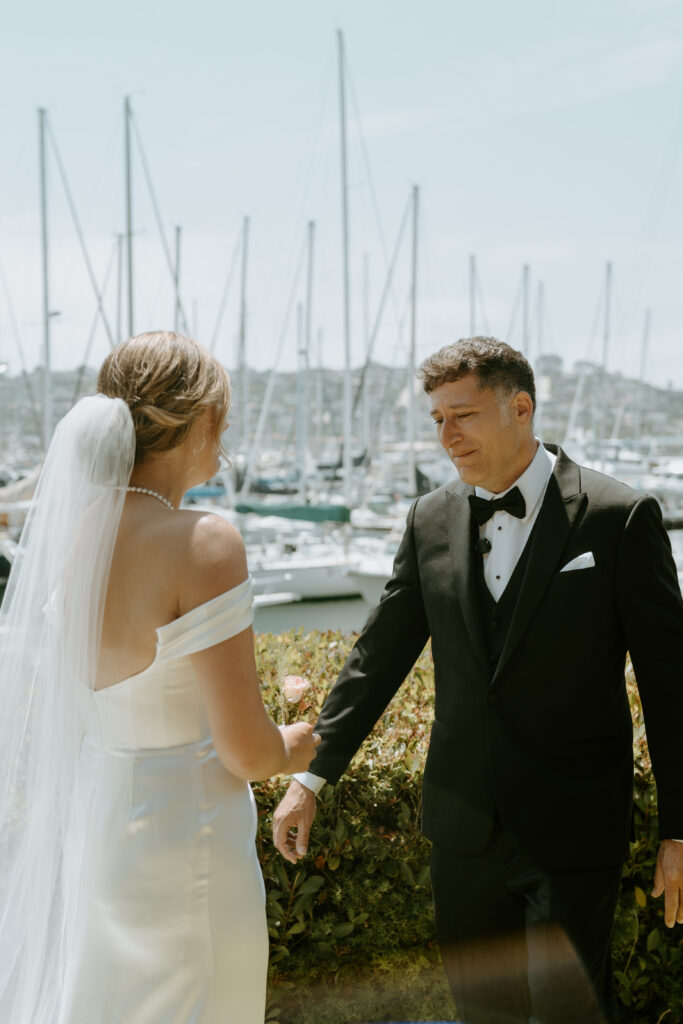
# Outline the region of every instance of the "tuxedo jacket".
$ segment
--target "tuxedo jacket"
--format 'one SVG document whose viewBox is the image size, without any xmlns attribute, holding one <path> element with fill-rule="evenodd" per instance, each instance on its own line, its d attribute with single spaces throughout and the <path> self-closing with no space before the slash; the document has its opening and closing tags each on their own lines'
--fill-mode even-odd
<svg viewBox="0 0 683 1024">
<path fill-rule="evenodd" d="M 474 490 L 456 480 L 417 500 L 411 508 L 391 577 L 325 703 L 316 727 L 323 740 L 309 770 L 335 783 L 431 638 L 435 677 L 435 715 L 424 774 L 422 828 L 428 838 L 459 853 L 474 856 L 487 847 L 497 818 L 539 867 L 558 870 L 616 864 L 628 854 L 633 786 L 632 726 L 624 678 L 626 651 L 630 652 L 637 679 L 657 787 L 660 837 L 683 839 L 683 604 L 670 544 L 656 499 L 573 462 L 558 448 L 546 446 L 558 455 L 531 538 L 524 576 L 497 668 L 490 667 L 480 606 L 468 495 Z M 571 560 L 590 551 L 596 565 L 574 571 L 560 572 Z"/>
</svg>

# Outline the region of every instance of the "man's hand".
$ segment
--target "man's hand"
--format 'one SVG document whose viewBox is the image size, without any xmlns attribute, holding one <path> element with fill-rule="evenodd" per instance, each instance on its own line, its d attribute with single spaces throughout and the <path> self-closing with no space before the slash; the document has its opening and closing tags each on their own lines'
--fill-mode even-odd
<svg viewBox="0 0 683 1024">
<path fill-rule="evenodd" d="M 683 924 L 683 844 L 670 839 L 662 841 L 659 849 L 652 892 L 652 896 L 659 897 L 664 891 L 665 897 L 665 904 L 664 913 L 666 926 L 672 928 L 675 923 Z"/>
<path fill-rule="evenodd" d="M 296 780 L 292 780 L 288 790 L 273 814 L 273 839 L 276 847 L 285 859 L 294 863 L 307 852 L 310 830 L 316 811 L 316 799 L 314 793 Z"/>
</svg>

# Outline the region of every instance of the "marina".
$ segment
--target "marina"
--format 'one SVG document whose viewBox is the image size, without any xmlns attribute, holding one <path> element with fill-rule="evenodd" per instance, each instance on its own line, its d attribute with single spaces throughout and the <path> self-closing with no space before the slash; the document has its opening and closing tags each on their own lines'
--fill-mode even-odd
<svg viewBox="0 0 683 1024">
<path fill-rule="evenodd" d="M 255 582 L 255 615 L 254 628 L 257 632 L 280 633 L 291 630 L 359 632 L 378 599 L 391 572 L 393 558 L 402 532 L 404 513 L 386 517 L 379 538 L 377 529 L 329 533 L 326 537 L 314 530 L 291 529 L 292 521 L 287 519 L 288 529 L 275 517 L 245 517 L 216 506 L 204 505 L 207 509 L 225 515 L 242 528 L 247 544 L 248 567 Z M 22 523 L 30 506 L 30 500 L 3 502 L 0 487 L 0 600 L 16 551 Z M 680 579 L 683 584 L 683 516 L 668 518 L 678 527 L 669 529 L 669 536 Z"/>
</svg>

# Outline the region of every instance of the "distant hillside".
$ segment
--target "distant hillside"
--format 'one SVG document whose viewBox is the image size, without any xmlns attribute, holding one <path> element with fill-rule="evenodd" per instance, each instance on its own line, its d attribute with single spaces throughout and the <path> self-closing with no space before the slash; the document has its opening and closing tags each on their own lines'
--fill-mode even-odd
<svg viewBox="0 0 683 1024">
<path fill-rule="evenodd" d="M 668 439 L 671 448 L 683 447 L 683 391 L 659 388 L 624 377 L 619 373 L 604 375 L 600 367 L 589 363 L 577 363 L 570 372 L 565 372 L 560 357 L 548 354 L 538 358 L 536 372 L 539 407 L 537 418 L 538 430 L 546 441 L 563 442 L 578 391 L 573 420 L 574 427 L 590 435 Z M 306 394 L 302 390 L 302 379 L 296 372 L 277 373 L 272 404 L 264 429 L 264 447 L 278 450 L 294 450 L 298 404 L 305 407 L 310 444 L 320 457 L 339 448 L 342 429 L 343 374 L 339 370 L 310 371 Z M 364 427 L 374 445 L 402 440 L 406 435 L 407 379 L 405 369 L 372 364 L 367 373 L 367 411 L 359 400 L 354 418 L 354 451 L 362 450 Z M 39 368 L 27 376 L 7 374 L 0 376 L 0 456 L 20 450 L 30 459 L 41 450 L 41 412 L 42 374 Z M 75 398 L 94 392 L 97 370 L 88 367 L 53 374 L 53 402 L 56 421 L 71 407 Z M 269 373 L 248 369 L 249 435 L 253 437 L 264 400 Z M 242 389 L 239 372 L 232 374 L 234 393 L 232 416 L 234 447 L 240 447 L 244 420 L 240 406 Z M 434 438 L 434 430 L 426 412 L 426 400 L 419 393 L 417 437 L 426 440 Z M 354 370 L 354 394 L 360 379 L 360 369 Z"/>
</svg>

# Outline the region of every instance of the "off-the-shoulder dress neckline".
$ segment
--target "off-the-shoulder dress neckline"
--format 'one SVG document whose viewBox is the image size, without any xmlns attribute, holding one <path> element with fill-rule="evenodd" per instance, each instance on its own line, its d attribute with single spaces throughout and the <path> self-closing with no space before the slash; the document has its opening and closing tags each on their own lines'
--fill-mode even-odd
<svg viewBox="0 0 683 1024">
<path fill-rule="evenodd" d="M 252 577 L 248 576 L 244 581 L 195 607 L 167 623 L 155 628 L 157 639 L 155 655 L 151 662 L 143 669 L 114 683 L 92 690 L 96 695 L 118 688 L 131 681 L 138 679 L 152 669 L 158 661 L 161 650 L 164 644 L 182 634 L 190 621 L 190 626 L 195 619 L 201 620 L 207 611 L 225 602 L 226 598 L 236 595 L 241 591 L 246 592 L 252 584 Z M 182 623 L 182 629 L 177 627 Z"/>
</svg>

